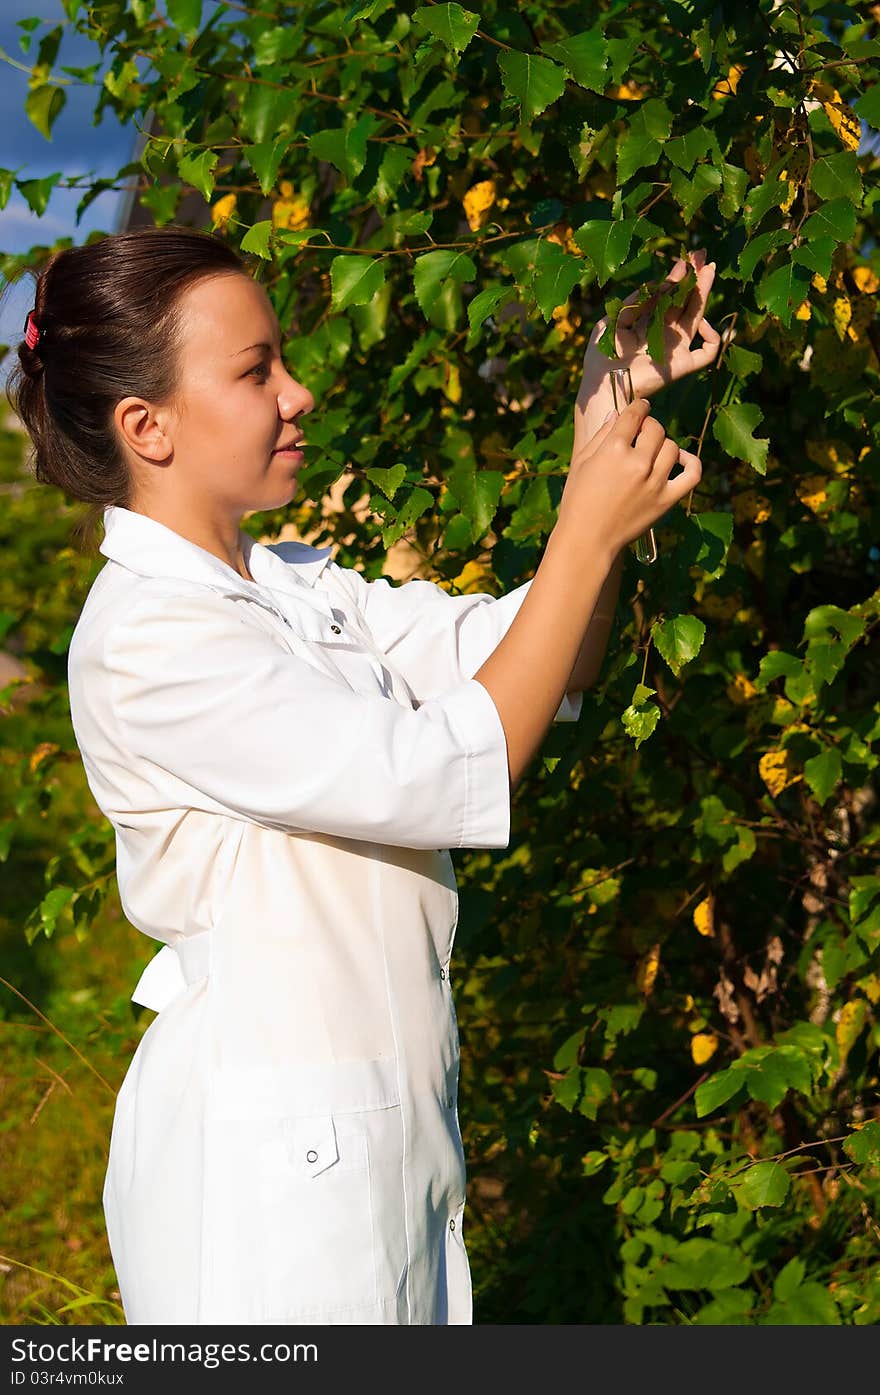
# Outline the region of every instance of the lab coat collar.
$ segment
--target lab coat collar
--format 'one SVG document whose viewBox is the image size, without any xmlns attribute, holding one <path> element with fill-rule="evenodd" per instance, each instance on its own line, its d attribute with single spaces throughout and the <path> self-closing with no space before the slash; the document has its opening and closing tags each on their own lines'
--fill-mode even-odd
<svg viewBox="0 0 880 1395">
<path fill-rule="evenodd" d="M 297 541 L 287 541 L 267 546 L 259 543 L 243 530 L 239 529 L 239 541 L 244 559 L 253 577 L 253 582 L 239 575 L 233 567 L 163 524 L 141 513 L 120 506 L 108 505 L 103 512 L 105 535 L 99 547 L 101 553 L 140 575 L 179 578 L 201 582 L 223 592 L 255 598 L 255 585 L 303 595 L 302 587 L 314 588 L 317 578 L 330 559 L 333 545 L 318 549 Z"/>
</svg>

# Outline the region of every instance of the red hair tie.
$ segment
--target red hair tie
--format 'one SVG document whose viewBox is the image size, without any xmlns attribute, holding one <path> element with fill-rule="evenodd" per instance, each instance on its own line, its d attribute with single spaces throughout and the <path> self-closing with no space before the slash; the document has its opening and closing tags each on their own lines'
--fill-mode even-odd
<svg viewBox="0 0 880 1395">
<path fill-rule="evenodd" d="M 28 313 L 25 330 L 25 341 L 28 348 L 34 350 L 39 342 L 40 332 L 33 319 L 33 311 Z"/>
</svg>

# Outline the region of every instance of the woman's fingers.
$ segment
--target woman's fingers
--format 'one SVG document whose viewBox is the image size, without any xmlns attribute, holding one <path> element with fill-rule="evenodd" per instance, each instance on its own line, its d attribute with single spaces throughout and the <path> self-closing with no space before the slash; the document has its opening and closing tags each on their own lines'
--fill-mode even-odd
<svg viewBox="0 0 880 1395">
<path fill-rule="evenodd" d="M 715 264 L 711 263 L 697 271 L 697 283 L 690 295 L 685 306 L 677 318 L 678 329 L 688 342 L 692 340 L 704 315 L 709 295 L 715 276 Z"/>
<path fill-rule="evenodd" d="M 653 466 L 666 438 L 666 432 L 661 423 L 654 418 L 648 417 L 643 422 L 638 436 L 635 442 L 635 448 L 639 454 Z"/>
<path fill-rule="evenodd" d="M 697 327 L 697 331 L 703 341 L 700 347 L 690 351 L 690 369 L 697 370 L 704 367 L 711 363 L 717 355 L 721 341 L 720 335 L 706 319 L 702 319 Z"/>
<path fill-rule="evenodd" d="M 680 450 L 676 442 L 667 436 L 662 442 L 654 460 L 653 470 L 663 477 L 668 478 L 670 471 L 679 462 Z"/>
</svg>

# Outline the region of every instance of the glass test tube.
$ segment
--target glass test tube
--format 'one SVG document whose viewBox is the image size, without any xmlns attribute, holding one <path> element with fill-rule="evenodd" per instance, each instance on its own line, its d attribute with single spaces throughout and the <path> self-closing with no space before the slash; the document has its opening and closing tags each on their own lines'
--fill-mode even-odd
<svg viewBox="0 0 880 1395">
<path fill-rule="evenodd" d="M 618 414 L 635 399 L 630 369 L 625 369 L 611 369 L 610 374 L 614 406 Z M 635 551 L 637 559 L 644 564 L 650 564 L 656 561 L 658 556 L 658 548 L 653 528 L 649 528 L 647 532 L 635 539 Z"/>
</svg>

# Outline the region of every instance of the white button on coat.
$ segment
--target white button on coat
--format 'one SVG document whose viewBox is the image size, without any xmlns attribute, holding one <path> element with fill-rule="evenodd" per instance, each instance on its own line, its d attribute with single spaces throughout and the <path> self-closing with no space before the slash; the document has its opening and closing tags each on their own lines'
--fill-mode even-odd
<svg viewBox="0 0 880 1395">
<path fill-rule="evenodd" d="M 504 596 L 450 595 L 430 581 L 372 582 L 301 542 L 261 545 L 241 531 L 240 545 L 253 581 L 154 519 L 110 506 L 101 551 L 109 559 L 92 584 L 70 642 L 68 675 L 73 727 L 92 794 L 115 830 L 119 895 L 130 924 L 166 946 L 148 964 L 132 997 L 158 1013 L 141 1039 L 118 1094 L 102 1201 L 127 1323 L 467 1324 L 472 1321 L 471 1282 L 462 1231 L 467 1176 L 456 1110 L 460 1041 L 447 977 L 459 905 L 450 848 L 506 848 L 510 838 L 510 802 L 504 729 L 488 691 L 472 676 L 498 644 L 528 591 L 529 582 Z M 554 720 L 575 721 L 583 699 L 567 695 Z"/>
</svg>

